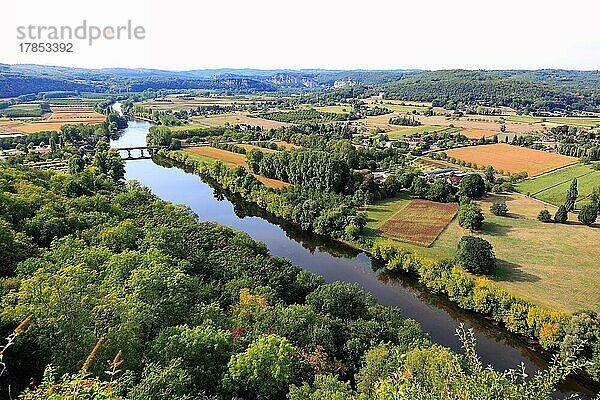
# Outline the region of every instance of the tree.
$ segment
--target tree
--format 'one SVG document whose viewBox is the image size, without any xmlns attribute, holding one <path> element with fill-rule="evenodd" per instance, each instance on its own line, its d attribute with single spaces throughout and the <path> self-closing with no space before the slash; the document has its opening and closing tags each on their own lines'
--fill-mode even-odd
<svg viewBox="0 0 600 400">
<path fill-rule="evenodd" d="M 508 212 L 508 208 L 505 202 L 494 202 L 490 208 L 490 210 L 494 215 L 499 216 L 506 216 Z"/>
<path fill-rule="evenodd" d="M 174 139 L 171 139 L 169 147 L 170 150 L 180 150 L 181 148 L 181 141 L 177 139 L 173 138 Z"/>
<path fill-rule="evenodd" d="M 544 209 L 543 211 L 542 209 L 538 215 L 537 219 L 542 222 L 547 223 L 552 222 L 552 218 L 548 210 Z"/>
<path fill-rule="evenodd" d="M 463 236 L 459 242 L 457 252 L 457 262 L 466 270 L 478 274 L 489 274 L 495 266 L 495 257 L 492 245 L 484 239 L 472 236 Z"/>
<path fill-rule="evenodd" d="M 152 126 L 149 130 L 149 132 L 146 137 L 146 141 L 148 145 L 161 146 L 170 146 L 172 138 L 171 130 L 165 126 L 158 125 L 156 126 Z"/>
<path fill-rule="evenodd" d="M 495 182 L 495 171 L 493 167 L 491 166 L 487 166 L 485 169 L 486 180 L 491 184 L 493 185 Z M 495 136 L 496 138 L 498 137 L 496 136 Z"/>
<path fill-rule="evenodd" d="M 460 226 L 464 228 L 469 230 L 474 231 L 481 229 L 484 218 L 482 211 L 479 205 L 474 203 L 467 204 L 463 204 L 459 206 L 458 215 L 458 221 Z"/>
<path fill-rule="evenodd" d="M 281 397 L 287 390 L 289 384 L 294 378 L 295 370 L 293 360 L 296 351 L 286 338 L 275 335 L 266 335 L 261 337 L 247 348 L 245 352 L 233 355 L 228 364 L 228 370 L 223 380 L 224 386 L 234 394 L 244 398 Z"/>
<path fill-rule="evenodd" d="M 586 225 L 592 225 L 596 221 L 598 214 L 598 207 L 593 203 L 589 203 L 581 206 L 580 210 L 578 214 L 578 220 L 582 223 Z"/>
<path fill-rule="evenodd" d="M 459 193 L 470 198 L 479 198 L 485 194 L 485 183 L 482 177 L 478 174 L 468 174 L 461 179 Z"/>
<path fill-rule="evenodd" d="M 566 197 L 565 204 L 567 211 L 573 211 L 574 209 L 575 203 L 578 197 L 578 182 L 576 178 L 575 177 L 572 181 Z"/>
<path fill-rule="evenodd" d="M 567 209 L 565 205 L 560 205 L 556 212 L 554 216 L 554 221 L 558 223 L 566 223 L 568 219 L 568 214 Z"/>
<path fill-rule="evenodd" d="M 100 172 L 106 174 L 116 181 L 124 178 L 125 170 L 123 162 L 117 150 L 109 148 L 108 142 L 103 141 L 99 141 L 96 146 L 96 150 L 93 165 L 99 168 Z"/>
<path fill-rule="evenodd" d="M 367 308 L 375 301 L 356 283 L 351 284 L 337 281 L 330 284 L 324 285 L 318 288 L 306 297 L 306 301 L 318 311 L 346 321 L 361 318 L 366 316 Z"/>
<path fill-rule="evenodd" d="M 69 158 L 68 165 L 68 169 L 69 173 L 73 175 L 80 172 L 84 172 L 83 171 L 85 167 L 85 162 L 81 156 L 77 154 L 75 154 Z"/>
<path fill-rule="evenodd" d="M 219 382 L 226 368 L 227 363 L 230 359 L 233 349 L 233 341 L 231 333 L 211 326 L 190 327 L 184 325 L 175 327 L 170 327 L 163 330 L 152 344 L 150 355 L 151 359 L 167 366 L 171 360 L 181 359 L 181 366 L 189 375 L 195 391 L 204 391 L 213 395 L 216 391 L 215 382 Z"/>
</svg>

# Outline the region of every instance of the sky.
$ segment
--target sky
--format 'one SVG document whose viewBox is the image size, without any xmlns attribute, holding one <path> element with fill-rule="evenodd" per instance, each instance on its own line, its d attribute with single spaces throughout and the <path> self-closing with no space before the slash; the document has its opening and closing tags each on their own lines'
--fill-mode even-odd
<svg viewBox="0 0 600 400">
<path fill-rule="evenodd" d="M 321 0 L 233 0 L 203 1 L 105 0 L 98 2 L 76 0 L 30 1 L 7 1 L 2 5 L 4 23 L 0 25 L 0 63 L 28 63 L 90 68 L 122 67 L 179 70 L 218 68 L 298 69 L 307 68 L 340 69 L 529 69 L 552 68 L 590 70 L 600 70 L 600 3 L 596 0 L 545 1 L 531 0 L 476 1 L 466 0 L 357 1 Z M 108 36 L 131 21 L 132 27 L 141 26 L 144 31 L 143 39 L 97 39 L 90 46 L 88 39 L 18 38 L 18 27 L 42 27 L 81 26 L 84 20 L 90 25 L 106 30 Z M 73 43 L 72 53 L 22 51 L 27 42 Z"/>
</svg>

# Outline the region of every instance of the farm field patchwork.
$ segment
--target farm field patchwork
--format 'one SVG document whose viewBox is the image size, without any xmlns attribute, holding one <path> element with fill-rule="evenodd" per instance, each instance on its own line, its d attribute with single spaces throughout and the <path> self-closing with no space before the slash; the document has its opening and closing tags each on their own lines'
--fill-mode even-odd
<svg viewBox="0 0 600 400">
<path fill-rule="evenodd" d="M 228 151 L 207 146 L 203 146 L 201 147 L 196 147 L 185 149 L 184 152 L 189 154 L 195 159 L 206 162 L 213 162 L 216 160 L 220 160 L 230 167 L 241 166 L 247 169 L 247 165 L 245 159 L 245 155 L 231 152 Z M 274 188 L 281 188 L 291 186 L 289 183 L 273 179 L 263 177 L 259 175 L 253 175 L 266 186 Z"/>
<path fill-rule="evenodd" d="M 584 202 L 591 193 L 594 187 L 600 187 L 600 171 L 593 169 L 591 165 L 577 164 L 541 175 L 533 179 L 526 180 L 516 185 L 516 190 L 521 193 L 528 194 L 533 197 L 558 206 L 565 201 L 566 194 L 571 184 L 572 179 L 577 178 L 579 195 L 578 201 L 575 207 L 579 207 L 582 202 Z"/>
<path fill-rule="evenodd" d="M 395 213 L 385 220 L 378 226 L 377 230 L 381 235 L 404 242 L 426 246 L 430 246 L 454 217 L 458 207 L 456 203 L 439 203 L 426 200 L 416 199 L 409 201 Z"/>
<path fill-rule="evenodd" d="M 96 124 L 104 122 L 106 118 L 105 115 L 95 112 L 92 108 L 86 107 L 51 107 L 52 112 L 47 119 L 15 125 L 11 128 L 19 132 L 28 134 L 45 131 L 56 131 L 60 130 L 61 126 L 67 124 Z"/>
<path fill-rule="evenodd" d="M 497 170 L 514 173 L 527 172 L 529 176 L 536 176 L 546 172 L 554 170 L 558 168 L 577 163 L 577 158 L 507 144 L 503 143 L 496 143 L 487 145 L 471 146 L 447 150 L 446 153 L 449 157 L 483 166 L 491 165 Z"/>
</svg>

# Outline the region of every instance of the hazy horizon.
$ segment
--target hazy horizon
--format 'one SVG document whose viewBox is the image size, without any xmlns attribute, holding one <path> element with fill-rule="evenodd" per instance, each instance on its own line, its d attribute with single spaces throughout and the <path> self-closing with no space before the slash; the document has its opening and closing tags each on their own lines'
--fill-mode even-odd
<svg viewBox="0 0 600 400">
<path fill-rule="evenodd" d="M 535 70 L 539 69 L 598 70 L 600 66 L 600 37 L 597 33 L 597 17 L 600 5 L 590 0 L 573 0 L 567 7 L 560 3 L 535 0 L 527 2 L 508 0 L 493 8 L 472 0 L 460 0 L 455 2 L 435 1 L 424 3 L 411 2 L 373 1 L 367 5 L 337 0 L 327 2 L 308 0 L 301 3 L 283 3 L 272 0 L 242 1 L 233 0 L 207 3 L 189 2 L 166 6 L 164 2 L 107 0 L 91 11 L 74 0 L 57 0 L 51 3 L 38 1 L 24 9 L 20 3 L 10 2 L 4 6 L 8 21 L 0 27 L 4 46 L 0 62 L 10 64 L 34 64 L 97 69 L 110 68 L 154 69 L 175 71 L 228 68 L 237 69 L 310 69 L 349 70 L 445 69 L 492 70 Z M 76 42 L 73 53 L 41 53 L 21 52 L 17 35 L 19 26 L 77 26 L 84 20 L 99 27 L 124 25 L 129 22 L 144 29 L 144 40 L 98 40 L 92 45 Z"/>
</svg>

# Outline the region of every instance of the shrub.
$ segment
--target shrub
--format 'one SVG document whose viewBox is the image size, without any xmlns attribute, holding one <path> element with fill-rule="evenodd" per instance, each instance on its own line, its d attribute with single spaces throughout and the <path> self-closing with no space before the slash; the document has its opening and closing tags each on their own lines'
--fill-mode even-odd
<svg viewBox="0 0 600 400">
<path fill-rule="evenodd" d="M 481 228 L 484 218 L 483 214 L 479 205 L 472 203 L 470 204 L 464 204 L 459 207 L 458 214 L 458 221 L 460 226 L 469 230 L 474 231 L 478 230 Z"/>
<path fill-rule="evenodd" d="M 568 213 L 566 208 L 564 205 L 560 205 L 554 216 L 554 221 L 558 223 L 566 223 L 568 218 Z"/>
<path fill-rule="evenodd" d="M 490 210 L 494 215 L 499 216 L 506 216 L 508 212 L 508 208 L 505 202 L 494 202 L 490 208 Z"/>
<path fill-rule="evenodd" d="M 488 274 L 495 266 L 495 256 L 493 250 L 492 245 L 484 239 L 472 236 L 463 236 L 458 244 L 457 255 L 458 263 L 467 271 L 478 274 Z"/>
<path fill-rule="evenodd" d="M 586 225 L 592 225 L 596 221 L 598 213 L 598 209 L 597 205 L 593 203 L 589 203 L 582 206 L 578 214 L 578 220 L 582 223 Z"/>
<path fill-rule="evenodd" d="M 537 219 L 540 221 L 546 223 L 552 222 L 552 218 L 548 210 L 545 209 L 539 212 Z"/>
</svg>

